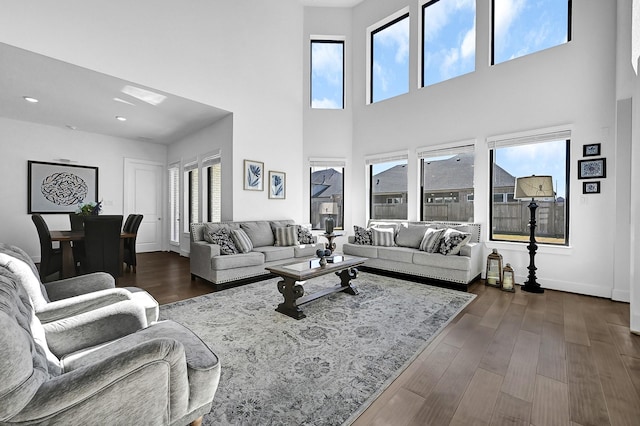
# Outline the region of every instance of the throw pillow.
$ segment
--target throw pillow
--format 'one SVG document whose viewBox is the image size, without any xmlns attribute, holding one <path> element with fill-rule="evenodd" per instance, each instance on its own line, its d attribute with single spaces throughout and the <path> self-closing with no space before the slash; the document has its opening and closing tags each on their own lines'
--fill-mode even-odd
<svg viewBox="0 0 640 426">
<path fill-rule="evenodd" d="M 440 241 L 445 232 L 445 229 L 428 228 L 425 233 L 419 247 L 420 250 L 429 253 L 436 253 L 440 246 Z"/>
<path fill-rule="evenodd" d="M 254 247 L 273 246 L 275 241 L 274 234 L 269 222 L 265 221 L 257 221 L 255 222 L 245 222 L 240 225 L 241 229 L 245 231 L 246 234 L 250 239 Z"/>
<path fill-rule="evenodd" d="M 250 239 L 246 233 L 241 229 L 231 231 L 231 236 L 237 248 L 240 253 L 248 253 L 253 249 L 253 245 Z"/>
<path fill-rule="evenodd" d="M 427 229 L 425 225 L 404 225 L 399 228 L 396 237 L 396 246 L 414 248 L 418 249 L 422 240 Z"/>
<path fill-rule="evenodd" d="M 395 234 L 394 229 L 388 228 L 372 228 L 372 245 L 377 246 L 384 246 L 388 247 L 395 246 L 394 238 Z"/>
<path fill-rule="evenodd" d="M 299 244 L 312 244 L 314 243 L 314 239 L 312 234 L 309 229 L 306 228 L 302 226 L 297 226 L 298 234 L 298 238 Z"/>
<path fill-rule="evenodd" d="M 471 237 L 471 233 L 466 233 L 453 229 L 448 228 L 445 233 L 440 244 L 439 251 L 441 254 L 448 255 L 457 255 L 462 247 L 468 243 Z"/>
<path fill-rule="evenodd" d="M 372 245 L 372 233 L 371 229 L 366 229 L 362 227 L 358 226 L 354 226 L 354 234 L 355 232 L 354 242 L 355 244 L 366 245 Z"/>
<path fill-rule="evenodd" d="M 280 247 L 299 245 L 297 237 L 297 227 L 293 226 L 284 226 L 282 227 L 275 227 L 273 228 L 275 236 L 275 246 L 282 246 Z"/>
<path fill-rule="evenodd" d="M 207 233 L 211 243 L 216 244 L 220 246 L 220 251 L 222 255 L 237 254 L 238 251 L 230 235 L 228 230 L 224 228 L 221 228 L 216 231 L 211 232 L 211 231 Z"/>
</svg>

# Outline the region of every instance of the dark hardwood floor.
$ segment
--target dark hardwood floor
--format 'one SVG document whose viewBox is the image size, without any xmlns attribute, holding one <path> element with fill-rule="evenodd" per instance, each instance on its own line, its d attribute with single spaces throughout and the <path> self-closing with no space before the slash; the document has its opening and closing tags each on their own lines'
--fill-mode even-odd
<svg viewBox="0 0 640 426">
<path fill-rule="evenodd" d="M 530 294 L 519 290 L 511 294 L 485 285 L 479 280 L 469 289 L 478 297 L 447 326 L 400 376 L 356 421 L 355 425 L 546 425 L 640 425 L 640 336 L 629 333 L 629 305 L 598 298 L 548 290 L 543 294 Z M 137 286 L 145 289 L 163 304 L 212 292 L 214 287 L 200 280 L 190 281 L 189 260 L 172 253 L 144 253 L 138 255 L 137 273 L 126 272 L 118 281 L 118 286 Z"/>
</svg>

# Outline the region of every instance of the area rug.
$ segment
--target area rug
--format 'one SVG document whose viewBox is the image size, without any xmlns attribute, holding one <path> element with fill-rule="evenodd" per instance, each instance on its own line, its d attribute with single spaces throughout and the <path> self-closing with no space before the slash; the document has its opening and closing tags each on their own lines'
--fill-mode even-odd
<svg viewBox="0 0 640 426">
<path fill-rule="evenodd" d="M 307 318 L 296 320 L 273 310 L 283 300 L 277 289 L 276 278 L 250 284 L 162 306 L 160 310 L 160 319 L 172 319 L 190 328 L 206 342 L 221 359 L 221 378 L 211 411 L 204 419 L 203 425 L 331 425 L 350 424 L 415 358 L 434 336 L 474 298 L 472 294 L 361 272 L 354 283 L 360 293 L 354 296 L 339 292 L 303 306 Z M 305 294 L 340 282 L 334 274 L 305 282 Z"/>
</svg>

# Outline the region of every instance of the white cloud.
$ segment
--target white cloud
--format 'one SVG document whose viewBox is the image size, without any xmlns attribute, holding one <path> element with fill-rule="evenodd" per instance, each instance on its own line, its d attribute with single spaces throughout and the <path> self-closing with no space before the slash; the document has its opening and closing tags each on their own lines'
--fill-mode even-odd
<svg viewBox="0 0 640 426">
<path fill-rule="evenodd" d="M 526 4 L 526 0 L 495 0 L 495 8 L 494 12 L 495 20 L 495 30 L 496 38 L 502 38 L 508 31 L 511 25 L 520 14 Z"/>
<path fill-rule="evenodd" d="M 315 76 L 323 78 L 332 85 L 342 85 L 342 74 L 343 62 L 341 45 L 329 43 L 314 43 L 312 49 L 312 69 Z"/>
<path fill-rule="evenodd" d="M 375 39 L 385 46 L 393 46 L 396 48 L 395 52 L 395 61 L 398 63 L 406 63 L 409 55 L 409 18 L 405 18 L 405 19 L 375 34 Z"/>
<path fill-rule="evenodd" d="M 459 49 L 453 48 L 446 53 L 441 66 L 441 75 L 446 79 L 451 78 L 456 67 L 460 59 Z"/>
<path fill-rule="evenodd" d="M 374 61 L 373 66 L 373 75 L 376 77 L 380 84 L 380 89 L 385 93 L 388 89 L 388 85 L 389 87 L 388 80 L 386 74 L 387 74 L 384 68 L 380 66 L 379 62 Z"/>
<path fill-rule="evenodd" d="M 474 26 L 466 33 L 464 37 L 460 48 L 462 57 L 467 58 L 475 56 L 476 38 L 476 34 L 475 21 Z"/>
<path fill-rule="evenodd" d="M 313 99 L 311 104 L 312 108 L 325 109 L 338 109 L 341 107 L 333 100 L 329 99 L 325 97 L 326 98 L 320 99 Z"/>
<path fill-rule="evenodd" d="M 456 0 L 454 1 L 449 0 L 445 1 L 440 1 L 427 7 L 424 19 L 425 37 L 427 41 L 433 40 L 439 33 L 441 29 L 449 23 L 451 16 L 463 10 L 475 11 L 475 0 Z"/>
</svg>

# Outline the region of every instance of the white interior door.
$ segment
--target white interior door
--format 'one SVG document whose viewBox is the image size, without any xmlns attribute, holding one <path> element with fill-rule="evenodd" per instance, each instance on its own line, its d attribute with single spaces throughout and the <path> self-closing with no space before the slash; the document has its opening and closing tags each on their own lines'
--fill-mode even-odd
<svg viewBox="0 0 640 426">
<path fill-rule="evenodd" d="M 143 220 L 138 231 L 136 242 L 136 251 L 141 252 L 162 251 L 162 232 L 163 228 L 162 211 L 162 178 L 164 170 L 164 165 L 157 163 L 134 159 L 125 159 L 124 176 L 124 217 L 131 213 L 143 214 Z"/>
</svg>

